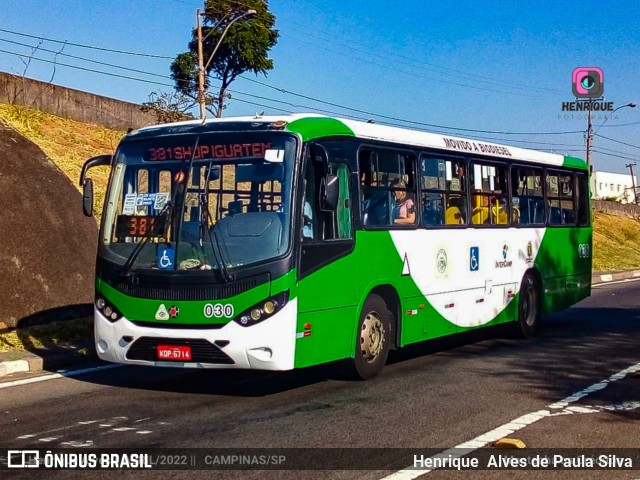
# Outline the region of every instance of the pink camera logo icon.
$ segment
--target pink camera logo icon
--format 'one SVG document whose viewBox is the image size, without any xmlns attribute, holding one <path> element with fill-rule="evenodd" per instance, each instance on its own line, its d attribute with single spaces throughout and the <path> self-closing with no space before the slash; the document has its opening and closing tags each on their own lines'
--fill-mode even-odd
<svg viewBox="0 0 640 480">
<path fill-rule="evenodd" d="M 604 92 L 604 78 L 603 71 L 597 67 L 579 67 L 574 70 L 572 76 L 572 89 L 573 93 L 576 98 L 585 98 L 592 99 L 602 97 Z"/>
</svg>

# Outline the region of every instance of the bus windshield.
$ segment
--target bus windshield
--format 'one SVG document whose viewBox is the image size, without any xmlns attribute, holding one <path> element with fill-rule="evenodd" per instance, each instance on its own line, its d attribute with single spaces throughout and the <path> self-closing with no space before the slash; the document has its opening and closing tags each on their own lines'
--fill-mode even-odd
<svg viewBox="0 0 640 480">
<path fill-rule="evenodd" d="M 185 134 L 126 142 L 119 147 L 106 201 L 100 240 L 100 256 L 123 267 L 124 274 L 132 269 L 148 269 L 174 271 L 219 270 L 224 278 L 229 277 L 229 270 L 280 256 L 286 252 L 289 246 L 291 214 L 291 189 L 297 140 L 292 136 L 276 132 L 235 134 L 223 133 Z"/>
</svg>

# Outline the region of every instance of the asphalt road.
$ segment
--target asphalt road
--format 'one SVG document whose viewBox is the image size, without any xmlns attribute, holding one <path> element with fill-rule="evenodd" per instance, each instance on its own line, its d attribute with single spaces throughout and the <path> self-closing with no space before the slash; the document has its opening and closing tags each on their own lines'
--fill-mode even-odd
<svg viewBox="0 0 640 480">
<path fill-rule="evenodd" d="M 412 347 L 393 355 L 381 377 L 367 383 L 342 380 L 332 368 L 315 368 L 283 373 L 212 371 L 118 367 L 87 374 L 4 388 L 0 382 L 0 446 L 8 448 L 117 447 L 215 448 L 220 447 L 393 448 L 446 449 L 458 446 L 533 412 L 549 411 L 553 413 L 510 434 L 534 448 L 601 447 L 640 449 L 640 372 L 627 371 L 625 376 L 611 376 L 640 363 L 640 281 L 595 287 L 592 297 L 566 311 L 545 319 L 543 332 L 533 340 L 513 340 L 498 329 Z M 396 461 L 386 471 L 218 471 L 120 472 L 116 475 L 129 478 L 277 478 L 380 479 L 399 469 Z M 640 478 L 640 471 L 581 471 L 556 472 L 518 471 L 519 478 Z M 422 478 L 512 478 L 513 472 L 450 472 L 439 470 L 427 474 Z M 111 478 L 115 472 L 57 472 L 46 472 L 46 478 Z M 355 466 L 367 465 L 367 460 L 360 457 L 376 453 L 365 450 L 348 452 Z M 32 472 L 3 472 L 12 478 L 31 478 Z M 26 377 L 7 378 L 4 383 Z M 568 404 L 556 405 L 569 397 Z"/>
</svg>

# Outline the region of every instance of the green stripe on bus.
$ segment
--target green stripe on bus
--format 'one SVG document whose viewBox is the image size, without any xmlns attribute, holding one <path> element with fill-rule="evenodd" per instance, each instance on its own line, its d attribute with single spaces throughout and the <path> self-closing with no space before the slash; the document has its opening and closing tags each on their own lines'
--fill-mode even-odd
<svg viewBox="0 0 640 480">
<path fill-rule="evenodd" d="M 586 162 L 582 159 L 577 157 L 568 156 L 564 156 L 563 167 L 569 167 L 582 169 L 586 170 L 587 166 Z"/>
<path fill-rule="evenodd" d="M 331 136 L 355 136 L 353 131 L 342 122 L 333 118 L 323 117 L 309 117 L 295 120 L 287 125 L 287 130 L 301 135 L 304 142 L 315 138 Z"/>
</svg>

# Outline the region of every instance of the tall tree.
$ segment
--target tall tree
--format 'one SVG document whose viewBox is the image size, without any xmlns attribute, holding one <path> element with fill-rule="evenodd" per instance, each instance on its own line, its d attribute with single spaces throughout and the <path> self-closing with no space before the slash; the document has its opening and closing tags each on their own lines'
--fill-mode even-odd
<svg viewBox="0 0 640 480">
<path fill-rule="evenodd" d="M 267 0 L 215 0 L 205 0 L 202 31 L 204 64 L 208 64 L 205 73 L 205 92 L 209 91 L 211 76 L 221 82 L 214 94 L 206 94 L 205 98 L 208 109 L 217 117 L 221 117 L 230 96 L 227 91 L 231 83 L 241 74 L 248 71 L 265 74 L 273 68 L 273 60 L 268 57 L 268 52 L 277 42 L 279 31 L 273 28 L 275 24 L 275 17 L 268 9 Z M 198 100 L 198 44 L 197 29 L 193 29 L 192 38 L 188 46 L 189 51 L 177 55 L 171 66 L 171 74 L 177 91 L 194 99 Z M 227 26 L 230 27 L 212 59 L 213 52 Z M 254 15 L 233 21 L 251 9 L 257 11 Z"/>
</svg>

